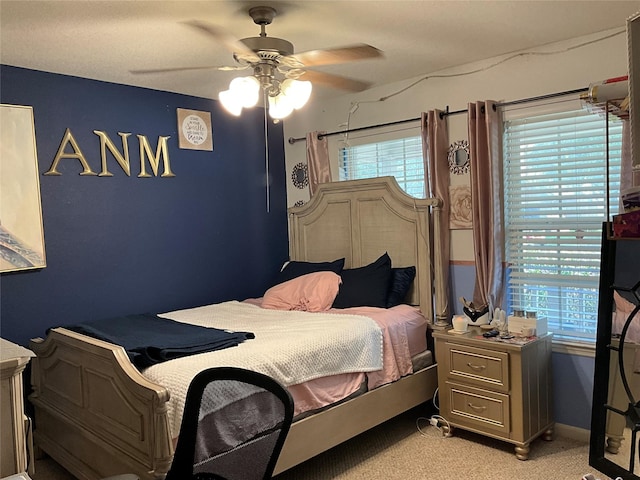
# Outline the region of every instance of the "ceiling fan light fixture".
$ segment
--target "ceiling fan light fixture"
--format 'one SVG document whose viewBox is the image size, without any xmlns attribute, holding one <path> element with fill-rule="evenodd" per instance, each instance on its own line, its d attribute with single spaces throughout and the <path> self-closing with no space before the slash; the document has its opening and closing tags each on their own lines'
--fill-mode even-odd
<svg viewBox="0 0 640 480">
<path fill-rule="evenodd" d="M 293 103 L 287 96 L 280 92 L 277 96 L 268 96 L 269 110 L 269 115 L 274 119 L 278 120 L 283 119 L 290 115 L 294 109 Z"/>
<path fill-rule="evenodd" d="M 219 93 L 219 99 L 223 107 L 231 114 L 235 116 L 240 116 L 243 107 L 236 94 L 236 93 L 231 90 L 226 90 Z"/>
<path fill-rule="evenodd" d="M 285 79 L 281 85 L 281 91 L 291 102 L 294 109 L 300 109 L 306 104 L 310 97 L 312 89 L 312 84 L 308 81 L 302 81 L 291 79 Z"/>
<path fill-rule="evenodd" d="M 253 76 L 239 77 L 232 80 L 229 85 L 229 89 L 219 93 L 219 99 L 226 110 L 234 116 L 239 116 L 243 108 L 251 108 L 257 104 L 260 96 L 260 82 Z"/>
<path fill-rule="evenodd" d="M 241 103 L 244 108 L 250 108 L 254 106 L 258 103 L 260 90 L 260 82 L 253 76 L 249 76 L 245 77 L 239 77 L 232 80 L 229 86 L 229 90 L 233 92 Z"/>
</svg>

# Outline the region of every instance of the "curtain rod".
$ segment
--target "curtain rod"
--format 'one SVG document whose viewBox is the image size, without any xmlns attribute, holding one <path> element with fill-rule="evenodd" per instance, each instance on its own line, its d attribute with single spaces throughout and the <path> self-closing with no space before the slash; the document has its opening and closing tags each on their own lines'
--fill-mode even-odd
<svg viewBox="0 0 640 480">
<path fill-rule="evenodd" d="M 496 104 L 496 107 L 508 106 L 548 99 L 567 95 L 583 93 L 589 90 L 589 87 L 543 95 L 505 102 Z M 372 129 L 379 128 L 413 122 L 422 120 L 420 116 L 416 118 L 402 120 L 381 124 L 373 125 L 338 131 L 330 132 L 318 135 L 318 139 L 331 136 L 355 132 Z M 467 113 L 467 109 L 453 111 L 449 111 L 448 106 L 445 111 L 441 113 L 441 117 L 460 114 Z M 297 138 L 291 137 L 287 140 L 289 144 L 294 144 L 299 141 L 306 140 L 306 136 Z"/>
</svg>

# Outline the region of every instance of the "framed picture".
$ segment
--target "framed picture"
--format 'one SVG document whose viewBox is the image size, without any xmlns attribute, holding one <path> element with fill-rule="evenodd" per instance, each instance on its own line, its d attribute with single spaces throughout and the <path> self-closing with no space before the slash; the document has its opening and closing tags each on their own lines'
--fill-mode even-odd
<svg viewBox="0 0 640 480">
<path fill-rule="evenodd" d="M 0 104 L 0 273 L 46 267 L 45 250 L 37 158 L 34 119 L 32 107 Z"/>
<path fill-rule="evenodd" d="M 191 110 L 178 108 L 177 113 L 179 144 L 179 148 L 196 150 L 213 151 L 213 142 L 211 122 L 211 113 L 202 111 Z"/>
<path fill-rule="evenodd" d="M 471 195 L 471 190 L 469 185 L 458 185 L 456 186 L 450 186 L 449 190 L 450 198 L 450 204 L 449 225 L 450 229 L 472 229 L 472 209 L 471 204 L 472 200 Z"/>
</svg>

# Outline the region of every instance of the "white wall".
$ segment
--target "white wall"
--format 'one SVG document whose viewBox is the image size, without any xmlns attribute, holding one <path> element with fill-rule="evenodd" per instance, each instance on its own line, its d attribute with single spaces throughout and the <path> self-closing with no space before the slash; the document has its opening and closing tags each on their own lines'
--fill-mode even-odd
<svg viewBox="0 0 640 480">
<path fill-rule="evenodd" d="M 410 89 L 383 102 L 375 100 L 403 89 L 421 77 L 380 87 L 355 95 L 349 95 L 329 101 L 316 100 L 284 122 L 285 139 L 303 137 L 310 131 L 338 131 L 346 121 L 353 101 L 361 104 L 350 118 L 349 127 L 354 128 L 420 117 L 422 111 L 449 107 L 451 111 L 466 109 L 468 102 L 491 99 L 504 102 L 588 87 L 590 84 L 627 73 L 627 45 L 625 28 L 621 28 L 538 48 L 537 52 L 564 52 L 550 55 L 533 55 L 519 56 L 494 67 L 492 65 L 508 57 L 508 55 L 437 73 L 442 74 L 458 73 L 486 69 L 477 73 L 448 79 L 435 78 L 420 82 Z M 594 362 L 594 357 L 553 353 L 554 412 L 556 422 L 588 430 L 590 425 Z M 471 230 L 451 230 L 451 261 L 459 264 L 452 266 L 453 299 L 460 295 L 472 296 L 474 275 Z M 292 145 L 285 143 L 288 205 L 308 200 L 308 189 L 298 190 L 291 181 L 291 172 L 294 165 L 300 162 L 306 164 L 305 141 L 300 141 Z M 467 138 L 466 115 L 449 116 L 450 143 Z M 337 180 L 337 162 L 342 136 L 332 136 L 329 141 L 333 177 Z M 376 129 L 349 135 L 349 141 L 354 145 L 359 137 L 381 134 L 385 130 Z M 452 175 L 451 184 L 469 183 L 468 174 L 463 176 Z M 616 33 L 621 32 L 617 36 L 578 48 L 572 47 Z M 418 122 L 409 124 L 414 135 L 419 134 Z M 371 62 L 371 76 L 375 79 L 375 62 Z M 380 137 L 359 140 L 374 141 Z"/>
<path fill-rule="evenodd" d="M 303 137 L 310 131 L 340 131 L 349 119 L 349 129 L 421 117 L 421 112 L 433 109 L 444 109 L 448 106 L 451 111 L 466 109 L 468 102 L 491 99 L 502 102 L 588 87 L 592 83 L 627 73 L 627 45 L 625 28 L 620 28 L 541 47 L 527 52 L 545 53 L 541 55 L 521 55 L 508 59 L 515 54 L 502 56 L 440 72 L 433 72 L 434 75 L 449 75 L 481 70 L 476 73 L 449 78 L 432 78 L 419 82 L 408 90 L 379 102 L 380 98 L 398 92 L 428 74 L 425 65 L 425 75 L 405 81 L 374 88 L 367 91 L 330 100 L 312 99 L 309 104 L 285 121 L 284 129 L 285 139 Z M 288 205 L 309 199 L 308 189 L 294 188 L 291 178 L 292 167 L 299 162 L 306 163 L 305 141 L 300 141 L 293 144 L 285 143 Z M 452 261 L 472 261 L 471 230 L 452 230 Z M 347 140 L 351 143 L 376 141 L 383 138 L 378 136 L 388 131 L 410 128 L 413 135 L 419 134 L 417 121 L 399 127 L 368 130 L 359 134 L 351 134 Z M 467 138 L 466 115 L 451 115 L 449 119 L 450 143 Z M 343 135 L 328 137 L 333 179 L 337 179 L 338 150 L 344 141 Z M 451 184 L 469 183 L 468 175 L 452 175 Z M 376 61 L 371 61 L 371 77 L 375 78 Z M 353 103 L 359 103 L 357 110 L 348 116 Z M 619 32 L 621 34 L 599 41 L 597 40 Z M 388 134 L 407 136 L 407 131 Z M 593 44 L 576 47 L 589 41 Z"/>
</svg>

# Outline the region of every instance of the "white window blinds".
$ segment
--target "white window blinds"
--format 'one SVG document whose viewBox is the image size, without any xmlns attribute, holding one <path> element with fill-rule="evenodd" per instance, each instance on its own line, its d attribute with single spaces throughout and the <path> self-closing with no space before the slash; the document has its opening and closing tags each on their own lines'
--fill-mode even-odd
<svg viewBox="0 0 640 480">
<path fill-rule="evenodd" d="M 422 142 L 420 136 L 412 137 L 341 148 L 339 163 L 339 180 L 348 180 L 379 177 L 384 176 L 394 176 L 402 189 L 411 196 L 419 198 L 425 198 L 424 166 L 422 152 Z"/>
<path fill-rule="evenodd" d="M 574 341 L 594 341 L 597 322 L 598 290 L 602 222 L 607 221 L 607 142 L 604 115 L 591 113 L 583 109 L 506 121 L 504 138 L 506 254 L 508 264 L 507 293 L 510 307 L 537 312 L 537 316 L 545 316 L 556 339 Z M 620 121 L 609 122 L 609 176 L 610 214 L 617 214 L 622 130 Z"/>
</svg>

